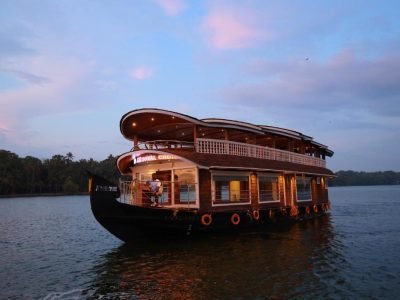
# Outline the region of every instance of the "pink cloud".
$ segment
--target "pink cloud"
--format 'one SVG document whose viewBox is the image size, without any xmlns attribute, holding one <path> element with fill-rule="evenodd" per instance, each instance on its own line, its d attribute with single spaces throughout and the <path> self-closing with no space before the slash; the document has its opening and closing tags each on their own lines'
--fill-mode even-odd
<svg viewBox="0 0 400 300">
<path fill-rule="evenodd" d="M 9 131 L 9 130 L 5 124 L 0 123 L 0 131 L 6 132 Z"/>
<path fill-rule="evenodd" d="M 139 67 L 132 70 L 131 75 L 135 80 L 143 80 L 148 79 L 152 77 L 154 73 L 153 69 L 148 67 Z"/>
<path fill-rule="evenodd" d="M 212 46 L 221 49 L 237 49 L 250 47 L 257 44 L 266 38 L 271 36 L 271 34 L 261 30 L 259 15 L 255 12 L 246 9 L 229 7 L 219 7 L 211 10 L 211 11 L 206 17 L 203 23 L 203 30 L 208 41 Z"/>
<path fill-rule="evenodd" d="M 185 6 L 185 4 L 183 0 L 155 0 L 157 4 L 161 6 L 167 15 L 172 16 L 173 16 L 177 15 L 184 10 Z"/>
</svg>

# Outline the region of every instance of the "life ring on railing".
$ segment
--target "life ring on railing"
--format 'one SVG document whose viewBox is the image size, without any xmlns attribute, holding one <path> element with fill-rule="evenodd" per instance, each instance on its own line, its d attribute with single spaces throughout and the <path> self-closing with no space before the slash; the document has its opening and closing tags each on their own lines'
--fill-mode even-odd
<svg viewBox="0 0 400 300">
<path fill-rule="evenodd" d="M 308 214 L 309 216 L 311 209 L 310 211 L 310 207 L 308 205 L 305 209 L 306 214 Z"/>
<path fill-rule="evenodd" d="M 203 214 L 201 218 L 201 221 L 202 225 L 207 226 L 211 225 L 212 221 L 212 217 L 211 214 Z"/>
<path fill-rule="evenodd" d="M 316 213 L 318 213 L 318 206 L 315 204 L 313 207 L 313 211 Z"/>
<path fill-rule="evenodd" d="M 231 216 L 230 220 L 233 225 L 238 225 L 240 222 L 240 218 L 239 214 L 235 213 Z"/>
<path fill-rule="evenodd" d="M 290 210 L 290 216 L 294 217 L 298 215 L 298 210 L 297 206 L 292 206 Z"/>
<path fill-rule="evenodd" d="M 260 214 L 258 210 L 254 210 L 252 213 L 254 220 L 258 221 L 260 218 Z"/>
<path fill-rule="evenodd" d="M 269 209 L 268 215 L 271 220 L 274 216 L 274 213 L 272 209 Z"/>
</svg>

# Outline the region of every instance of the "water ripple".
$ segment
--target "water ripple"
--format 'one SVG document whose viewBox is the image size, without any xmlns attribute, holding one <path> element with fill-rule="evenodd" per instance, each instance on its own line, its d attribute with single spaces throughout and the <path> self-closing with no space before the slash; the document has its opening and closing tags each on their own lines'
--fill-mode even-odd
<svg viewBox="0 0 400 300">
<path fill-rule="evenodd" d="M 105 231 L 93 218 L 87 197 L 34 198 L 30 199 L 1 199 L 0 204 L 0 298 L 5 299 L 313 299 L 394 299 L 400 290 L 400 258 L 398 252 L 400 248 L 400 188 L 332 188 L 330 192 L 333 208 L 331 214 L 318 220 L 301 222 L 288 227 L 272 227 L 263 232 L 228 235 L 217 235 L 179 240 L 149 241 L 140 241 L 132 245 L 124 245 Z"/>
</svg>

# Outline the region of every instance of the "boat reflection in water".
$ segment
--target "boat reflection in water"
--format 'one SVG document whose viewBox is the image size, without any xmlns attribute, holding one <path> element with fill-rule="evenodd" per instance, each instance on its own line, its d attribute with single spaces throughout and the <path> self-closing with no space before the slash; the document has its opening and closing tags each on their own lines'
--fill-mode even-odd
<svg viewBox="0 0 400 300">
<path fill-rule="evenodd" d="M 90 286 L 84 293 L 96 297 L 106 297 L 152 299 L 173 299 L 258 298 L 321 297 L 340 296 L 341 289 L 346 284 L 340 269 L 348 265 L 341 253 L 344 246 L 336 240 L 330 221 L 330 215 L 321 218 L 297 223 L 284 227 L 273 226 L 264 232 L 253 232 L 230 235 L 210 235 L 206 237 L 191 237 L 185 240 L 145 241 L 141 241 L 136 244 L 125 244 L 101 258 L 92 273 L 97 274 Z"/>
</svg>

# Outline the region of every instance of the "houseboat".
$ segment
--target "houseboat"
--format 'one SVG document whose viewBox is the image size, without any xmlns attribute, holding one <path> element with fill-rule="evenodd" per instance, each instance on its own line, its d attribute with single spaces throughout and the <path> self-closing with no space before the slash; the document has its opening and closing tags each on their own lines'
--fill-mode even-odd
<svg viewBox="0 0 400 300">
<path fill-rule="evenodd" d="M 123 136 L 133 144 L 131 150 L 119 156 L 116 163 L 123 179 L 118 183 L 113 183 L 94 175 L 90 178 L 90 197 L 93 214 L 99 223 L 115 236 L 124 241 L 131 241 L 140 236 L 175 234 L 184 235 L 215 231 L 232 231 L 260 227 L 266 224 L 287 222 L 316 217 L 326 213 L 330 207 L 326 179 L 334 175 L 326 166 L 326 158 L 333 156 L 333 151 L 309 136 L 296 131 L 267 125 L 257 125 L 239 121 L 215 118 L 199 119 L 176 112 L 152 108 L 132 110 L 121 117 L 120 130 Z"/>
</svg>

